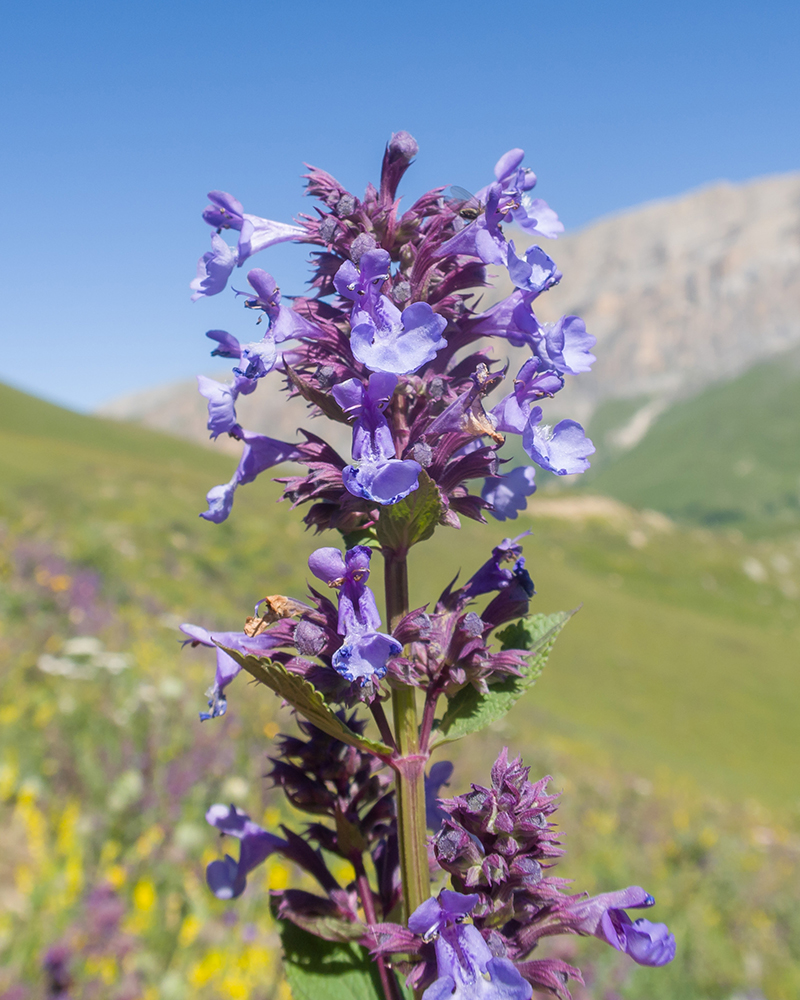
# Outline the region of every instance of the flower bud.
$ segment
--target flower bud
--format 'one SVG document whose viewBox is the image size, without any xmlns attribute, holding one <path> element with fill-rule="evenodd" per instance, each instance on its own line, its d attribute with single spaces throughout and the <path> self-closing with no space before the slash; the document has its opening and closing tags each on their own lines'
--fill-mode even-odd
<svg viewBox="0 0 800 1000">
<path fill-rule="evenodd" d="M 358 235 L 353 241 L 350 247 L 350 257 L 353 262 L 358 265 L 362 256 L 368 251 L 373 250 L 377 247 L 377 242 L 371 234 L 365 232 Z"/>
<path fill-rule="evenodd" d="M 392 162 L 402 158 L 408 163 L 418 154 L 419 149 L 417 142 L 408 132 L 402 130 L 393 134 L 388 146 L 388 152 Z"/>
</svg>

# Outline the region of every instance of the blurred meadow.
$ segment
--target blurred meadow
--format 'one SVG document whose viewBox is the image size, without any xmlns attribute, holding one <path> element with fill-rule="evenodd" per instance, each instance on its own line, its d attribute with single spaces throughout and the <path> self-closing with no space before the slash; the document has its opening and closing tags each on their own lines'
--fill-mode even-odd
<svg viewBox="0 0 800 1000">
<path fill-rule="evenodd" d="M 304 594 L 307 557 L 317 544 L 266 479 L 239 490 L 232 519 L 217 527 L 196 517 L 208 485 L 228 479 L 233 459 L 153 431 L 72 413 L 8 388 L 0 389 L 0 552 L 3 682 L 0 703 L 0 997 L 27 1000 L 53 995 L 69 976 L 74 998 L 287 1000 L 267 891 L 298 880 L 281 860 L 271 859 L 235 903 L 218 902 L 204 886 L 204 866 L 223 850 L 202 817 L 210 803 L 231 800 L 269 828 L 292 816 L 264 779 L 272 739 L 295 724 L 271 693 L 234 681 L 226 717 L 201 724 L 197 718 L 214 671 L 211 652 L 179 648 L 177 625 L 186 620 L 212 628 L 238 628 L 264 593 Z M 666 969 L 641 968 L 596 941 L 575 938 L 557 952 L 583 968 L 588 987 L 573 989 L 577 1000 L 734 1000 L 794 1000 L 800 993 L 800 803 L 797 792 L 796 687 L 800 537 L 692 527 L 599 495 L 543 489 L 515 524 L 438 529 L 431 543 L 411 552 L 412 594 L 422 603 L 460 567 L 468 574 L 504 534 L 533 529 L 525 551 L 539 594 L 533 607 L 546 612 L 583 605 L 560 640 L 537 687 L 507 718 L 479 738 L 447 748 L 457 767 L 448 793 L 488 780 L 489 760 L 505 744 L 564 795 L 557 817 L 568 849 L 558 872 L 591 892 L 640 883 L 657 898 L 656 916 L 677 934 L 678 956 Z"/>
<path fill-rule="evenodd" d="M 390 132 L 408 128 L 421 150 L 401 190 L 404 210 L 433 185 L 483 187 L 502 152 L 520 146 L 567 233 L 550 250 L 565 279 L 535 305 L 541 320 L 577 313 L 597 340 L 597 363 L 548 404 L 546 420 L 579 419 L 597 446 L 591 471 L 576 484 L 537 472 L 538 491 L 517 521 L 443 529 L 410 554 L 412 597 L 430 602 L 458 570 L 467 578 L 503 537 L 531 529 L 524 551 L 538 592 L 531 611 L 576 609 L 534 690 L 501 722 L 443 753 L 456 764 L 448 795 L 489 780 L 490 761 L 506 745 L 563 795 L 557 818 L 567 852 L 555 871 L 592 893 L 642 884 L 677 939 L 677 958 L 665 968 L 643 968 L 594 939 L 573 938 L 557 952 L 586 975 L 573 1000 L 796 1000 L 800 995 L 800 711 L 800 172 L 800 4 L 777 0 L 755 6 L 734 0 L 531 4 L 500 13 L 468 0 L 280 4 L 264 2 L 43 0 L 4 8 L 0 114 L 7 225 L 0 326 L 0 1000 L 288 1000 L 268 891 L 304 882 L 276 857 L 252 875 L 242 898 L 224 904 L 205 887 L 205 866 L 228 848 L 203 818 L 211 803 L 235 803 L 268 829 L 301 822 L 264 778 L 275 736 L 296 726 L 274 695 L 236 678 L 225 717 L 200 724 L 215 666 L 212 650 L 180 648 L 180 623 L 236 631 L 265 594 L 304 596 L 309 552 L 333 540 L 306 533 L 267 475 L 238 491 L 232 517 L 219 527 L 197 518 L 209 487 L 229 480 L 235 461 L 230 442 L 209 448 L 195 371 L 217 375 L 203 330 L 221 327 L 248 341 L 256 317 L 232 307 L 232 293 L 191 304 L 188 285 L 209 238 L 202 194 L 224 188 L 256 215 L 287 222 L 313 206 L 301 196 L 303 163 L 324 167 L 354 193 L 376 179 Z M 243 401 L 242 424 L 289 440 L 292 409 L 263 389 Z M 307 280 L 307 247 L 280 244 L 258 260 L 289 294 Z"/>
</svg>

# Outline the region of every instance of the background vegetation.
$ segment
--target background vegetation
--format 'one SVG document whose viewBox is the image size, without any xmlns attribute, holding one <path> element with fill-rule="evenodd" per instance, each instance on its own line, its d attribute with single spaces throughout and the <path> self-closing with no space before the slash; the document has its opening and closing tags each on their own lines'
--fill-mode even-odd
<svg viewBox="0 0 800 1000">
<path fill-rule="evenodd" d="M 143 1000 L 222 997 L 285 1000 L 267 892 L 297 878 L 282 862 L 271 862 L 236 903 L 219 903 L 203 886 L 203 866 L 222 850 L 202 814 L 215 801 L 232 801 L 272 828 L 288 814 L 263 778 L 272 738 L 295 724 L 271 694 L 234 682 L 226 718 L 201 725 L 197 718 L 214 671 L 211 651 L 180 650 L 176 628 L 181 621 L 234 629 L 266 593 L 304 594 L 307 556 L 317 545 L 266 480 L 239 490 L 232 519 L 218 527 L 197 518 L 207 488 L 230 477 L 231 459 L 152 432 L 70 413 L 4 387 L 0 392 L 0 545 L 3 679 L 0 708 L 0 996 L 16 1000 L 46 996 L 46 963 L 68 962 L 75 997 Z M 666 510 L 679 522 L 591 495 L 537 496 L 517 523 L 438 531 L 431 543 L 414 551 L 412 589 L 420 604 L 431 599 L 460 566 L 467 575 L 506 532 L 534 529 L 525 550 L 537 587 L 537 611 L 584 606 L 564 633 L 535 692 L 483 738 L 449 750 L 457 765 L 450 792 L 487 780 L 491 756 L 506 744 L 564 794 L 559 819 L 568 853 L 559 870 L 580 888 L 599 892 L 638 882 L 657 897 L 656 919 L 668 922 L 678 938 L 678 957 L 666 970 L 641 969 L 597 942 L 577 939 L 558 953 L 583 967 L 592 1000 L 794 999 L 800 992 L 798 744 L 795 735 L 800 541 L 791 522 L 774 517 L 765 530 L 753 530 L 768 501 L 746 508 L 742 523 L 713 531 L 678 497 L 657 505 L 646 472 L 622 499 Z M 699 452 L 690 459 L 724 492 L 724 482 Z M 773 454 L 753 437 L 754 461 Z M 769 496 L 789 494 L 782 481 Z"/>
</svg>

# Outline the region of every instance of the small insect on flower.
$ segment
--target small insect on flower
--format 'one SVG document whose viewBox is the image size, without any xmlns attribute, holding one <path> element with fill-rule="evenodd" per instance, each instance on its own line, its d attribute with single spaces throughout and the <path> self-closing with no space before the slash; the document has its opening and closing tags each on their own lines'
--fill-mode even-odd
<svg viewBox="0 0 800 1000">
<path fill-rule="evenodd" d="M 485 210 L 485 205 L 467 190 L 458 186 L 452 186 L 450 189 L 450 195 L 447 200 L 447 204 L 465 221 L 471 222 L 478 218 Z"/>
</svg>

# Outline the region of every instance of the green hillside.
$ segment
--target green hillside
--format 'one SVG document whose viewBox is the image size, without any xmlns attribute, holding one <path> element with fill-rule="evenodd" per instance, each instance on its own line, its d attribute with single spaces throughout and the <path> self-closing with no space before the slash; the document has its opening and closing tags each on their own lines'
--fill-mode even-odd
<svg viewBox="0 0 800 1000">
<path fill-rule="evenodd" d="M 634 448 L 598 467 L 597 473 L 587 477 L 584 488 L 610 495 L 636 507 L 657 509 L 680 521 L 712 527 L 738 527 L 750 534 L 778 533 L 800 528 L 800 357 L 795 353 L 756 367 L 733 381 L 714 386 L 695 398 L 676 404 L 663 414 Z M 633 412 L 630 406 L 614 402 L 599 408 L 589 431 L 601 443 L 611 428 L 621 425 Z"/>
<path fill-rule="evenodd" d="M 175 625 L 183 620 L 234 629 L 266 593 L 304 594 L 308 553 L 334 538 L 309 534 L 266 477 L 239 491 L 230 521 L 218 527 L 198 518 L 207 488 L 230 477 L 234 459 L 150 431 L 77 415 L 0 386 L 0 648 L 3 676 L 0 710 L 0 884 L 14 887 L 0 901 L 0 993 L 21 981 L 35 986 L 42 951 L 60 936 L 74 942 L 76 974 L 106 984 L 137 976 L 145 1000 L 196 1000 L 252 996 L 284 1000 L 275 961 L 231 933 L 230 908 L 208 896 L 198 873 L 218 851 L 201 818 L 211 801 L 234 801 L 271 826 L 286 814 L 262 781 L 270 737 L 292 723 L 273 698 L 240 678 L 231 687 L 226 719 L 202 725 L 196 720 L 213 668 L 209 651 L 179 650 Z M 525 552 L 537 587 L 536 610 L 583 607 L 567 628 L 533 694 L 482 740 L 447 748 L 457 765 L 451 792 L 486 778 L 492 753 L 506 743 L 565 792 L 561 817 L 570 853 L 561 871 L 597 892 L 638 881 L 659 897 L 659 913 L 678 933 L 679 959 L 667 970 L 637 969 L 589 942 L 563 957 L 584 967 L 600 997 L 722 1000 L 755 984 L 774 1000 L 792 1000 L 800 987 L 794 851 L 800 752 L 795 736 L 800 584 L 800 546 L 776 535 L 748 541 L 742 535 L 676 527 L 663 518 L 581 496 L 573 509 L 533 497 L 530 516 L 506 524 L 437 530 L 431 542 L 411 552 L 411 591 L 419 604 L 429 601 L 459 568 L 468 576 L 503 535 L 533 528 Z M 120 928 L 137 946 L 125 963 L 86 947 L 86 892 L 104 879 L 128 908 Z M 261 877 L 236 906 L 243 924 L 274 940 Z M 98 665 L 105 654 L 78 653 L 69 641 L 88 634 L 129 664 L 117 673 Z M 273 864 L 265 876 L 273 888 L 290 876 Z M 753 953 L 763 962 L 757 979 L 741 956 Z"/>
</svg>

